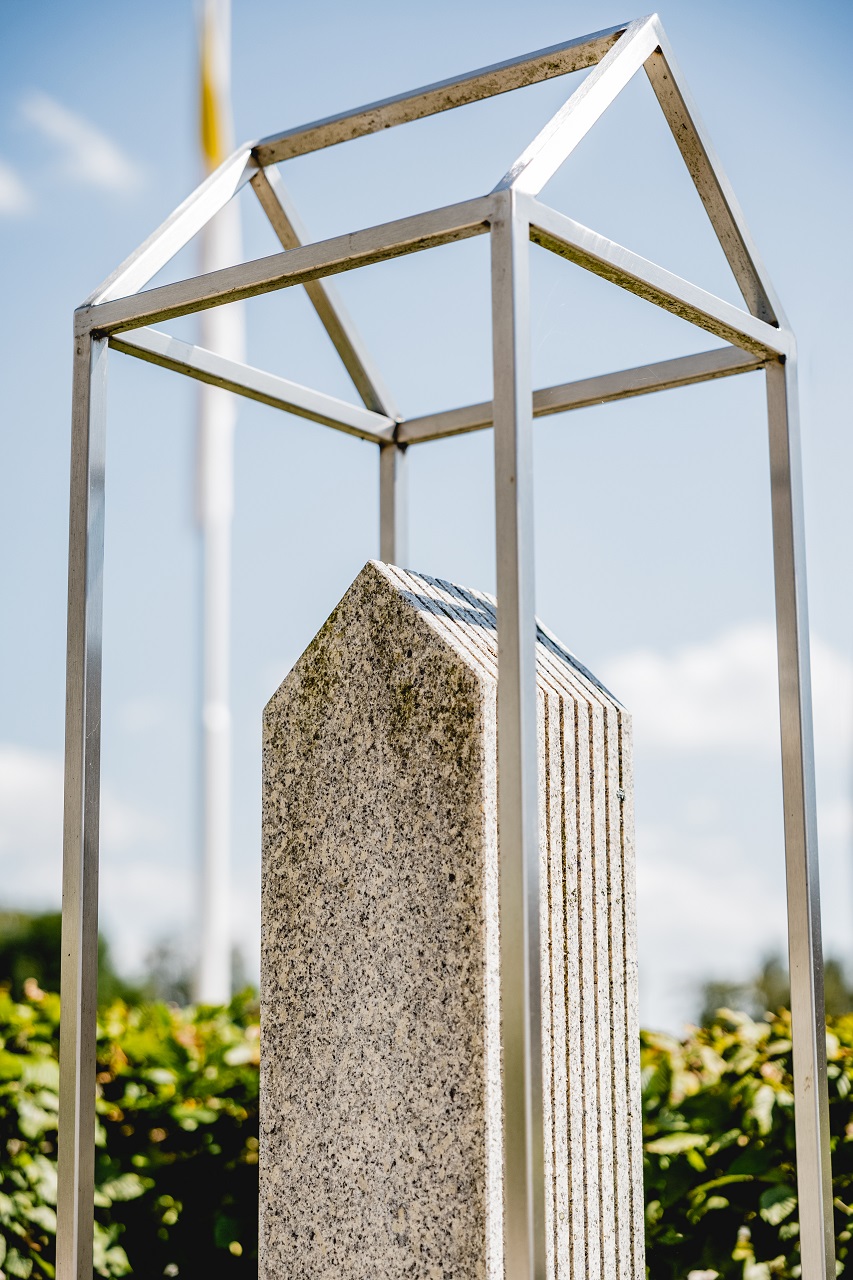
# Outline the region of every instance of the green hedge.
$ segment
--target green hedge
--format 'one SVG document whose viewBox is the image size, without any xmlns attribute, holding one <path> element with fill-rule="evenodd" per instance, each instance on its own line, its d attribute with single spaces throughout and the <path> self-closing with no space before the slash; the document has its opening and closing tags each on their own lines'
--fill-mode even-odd
<svg viewBox="0 0 853 1280">
<path fill-rule="evenodd" d="M 180 1009 L 155 1003 L 132 1007 L 118 1001 L 101 1011 L 98 1038 L 95 1274 L 100 1275 L 257 1277 L 257 1193 L 259 1028 L 256 1003 L 244 996 L 225 1009 Z M 0 1150 L 4 1151 L 0 1189 L 0 1266 L 8 1277 L 53 1276 L 54 1266 L 59 1000 L 29 983 L 21 1004 L 0 991 Z"/>
<path fill-rule="evenodd" d="M 790 1016 L 786 1011 L 758 1023 L 745 1015 L 723 1010 L 706 1026 L 682 1041 L 648 1032 L 642 1038 L 646 1221 L 649 1268 L 654 1280 L 680 1280 L 692 1270 L 752 1280 L 800 1276 L 794 1146 Z M 834 1202 L 839 1274 L 849 1258 L 853 1213 L 853 1014 L 829 1020 L 827 1039 Z"/>
<path fill-rule="evenodd" d="M 96 1275 L 255 1277 L 257 1273 L 258 1029 L 256 1004 L 246 995 L 226 1009 L 178 1009 L 158 1003 L 132 1007 L 118 1001 L 102 1011 L 98 1044 Z M 642 1036 L 648 1271 L 653 1280 L 686 1280 L 690 1272 L 749 1280 L 799 1276 L 789 1015 L 784 1013 L 764 1022 L 724 1011 L 683 1041 L 650 1032 Z M 0 1267 L 7 1277 L 53 1276 L 55 1230 L 58 1000 L 30 983 L 20 1003 L 0 989 L 0 1168 Z M 837 1238 L 840 1264 L 848 1260 L 853 1193 L 853 1015 L 831 1020 L 828 1043 Z"/>
</svg>

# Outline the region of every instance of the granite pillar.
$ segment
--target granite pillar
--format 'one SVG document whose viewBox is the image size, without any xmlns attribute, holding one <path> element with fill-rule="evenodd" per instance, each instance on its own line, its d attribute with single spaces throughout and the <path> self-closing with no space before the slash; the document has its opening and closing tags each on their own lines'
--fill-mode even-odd
<svg viewBox="0 0 853 1280">
<path fill-rule="evenodd" d="M 494 602 L 487 596 L 375 562 L 368 564 L 273 697 L 264 716 L 260 1274 L 268 1280 L 413 1276 L 431 1280 L 503 1279 L 499 968 L 496 800 L 496 639 Z M 543 1036 L 548 1280 L 643 1280 L 644 1258 L 630 722 L 623 708 L 551 634 L 540 626 L 537 649 L 539 705 Z"/>
</svg>

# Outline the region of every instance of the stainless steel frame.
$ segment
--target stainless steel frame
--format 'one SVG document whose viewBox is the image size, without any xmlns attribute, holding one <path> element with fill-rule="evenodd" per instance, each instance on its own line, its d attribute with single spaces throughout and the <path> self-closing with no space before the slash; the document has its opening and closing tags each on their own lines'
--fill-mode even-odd
<svg viewBox="0 0 853 1280">
<path fill-rule="evenodd" d="M 829 1144 L 808 638 L 794 340 L 655 14 L 650 16 L 240 147 L 76 312 L 70 518 L 58 1237 L 58 1280 L 90 1280 L 92 1255 L 101 640 L 106 359 L 109 347 L 370 441 L 378 447 L 380 475 L 380 554 L 387 560 L 405 564 L 405 472 L 410 446 L 494 425 L 499 646 L 499 761 L 506 1273 L 508 1280 L 541 1280 L 545 1268 L 539 943 L 532 451 L 532 418 L 764 368 L 766 372 L 776 598 L 802 1263 L 804 1280 L 827 1280 L 835 1274 Z M 309 241 L 273 165 L 299 155 L 586 67 L 593 70 L 489 195 L 321 242 Z M 478 234 L 491 235 L 494 401 L 405 421 L 398 412 L 328 276 Z M 539 203 L 539 191 L 640 67 L 644 67 L 743 295 L 746 309 L 731 305 Z M 528 259 L 531 240 L 721 338 L 730 346 L 533 392 L 530 380 Z M 352 405 L 156 332 L 150 324 L 297 284 L 303 284 L 363 403 Z M 276 255 L 158 288 L 143 287 L 234 194 L 250 182 L 284 250 Z"/>
</svg>

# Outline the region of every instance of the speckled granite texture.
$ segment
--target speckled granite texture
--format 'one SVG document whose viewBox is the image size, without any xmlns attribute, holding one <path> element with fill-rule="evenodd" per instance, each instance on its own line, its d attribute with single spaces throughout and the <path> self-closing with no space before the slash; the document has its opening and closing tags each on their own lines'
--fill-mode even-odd
<svg viewBox="0 0 853 1280">
<path fill-rule="evenodd" d="M 265 1280 L 396 1277 L 448 1280 L 503 1279 L 496 798 L 496 642 L 494 601 L 480 594 L 375 562 L 367 565 L 268 705 L 264 716 L 260 1276 Z M 540 627 L 538 638 L 545 1110 L 549 1280 L 640 1280 L 644 1275 L 630 721 L 624 710 L 554 637 Z"/>
</svg>

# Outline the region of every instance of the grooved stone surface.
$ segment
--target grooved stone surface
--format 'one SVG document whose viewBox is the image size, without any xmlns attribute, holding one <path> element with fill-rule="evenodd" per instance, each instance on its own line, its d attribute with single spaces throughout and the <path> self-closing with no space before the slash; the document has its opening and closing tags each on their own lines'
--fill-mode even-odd
<svg viewBox="0 0 853 1280">
<path fill-rule="evenodd" d="M 367 565 L 267 706 L 264 719 L 262 962 L 261 1181 L 261 1276 L 273 1280 L 412 1276 L 432 1280 L 503 1278 L 496 786 L 496 641 L 494 601 L 480 594 L 374 562 Z M 554 637 L 540 627 L 537 648 L 539 707 L 543 1037 L 548 1280 L 640 1280 L 644 1275 L 630 721 L 623 709 Z"/>
</svg>

